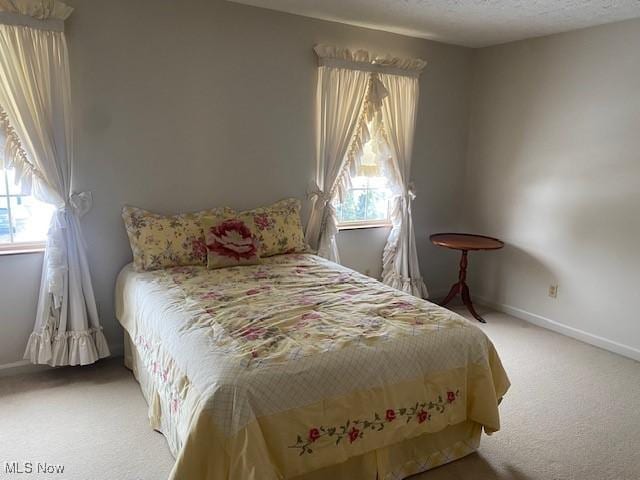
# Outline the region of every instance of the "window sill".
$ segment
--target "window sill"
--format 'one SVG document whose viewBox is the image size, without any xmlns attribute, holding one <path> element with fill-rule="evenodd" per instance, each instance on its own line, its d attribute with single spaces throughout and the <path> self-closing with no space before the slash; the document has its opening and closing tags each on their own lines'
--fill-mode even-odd
<svg viewBox="0 0 640 480">
<path fill-rule="evenodd" d="M 0 256 L 10 255 L 33 254 L 40 253 L 44 252 L 45 248 L 45 243 L 31 243 L 29 244 L 14 244 L 10 245 L 0 246 Z"/>
<path fill-rule="evenodd" d="M 391 228 L 392 224 L 388 222 L 366 222 L 361 223 L 347 223 L 338 225 L 338 231 L 347 230 L 367 229 L 376 228 Z"/>
</svg>

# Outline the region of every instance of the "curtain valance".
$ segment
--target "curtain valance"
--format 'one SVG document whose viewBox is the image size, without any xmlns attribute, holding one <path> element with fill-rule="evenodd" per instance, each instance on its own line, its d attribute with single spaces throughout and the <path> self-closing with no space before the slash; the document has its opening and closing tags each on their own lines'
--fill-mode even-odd
<svg viewBox="0 0 640 480">
<path fill-rule="evenodd" d="M 73 8 L 58 0 L 0 0 L 0 12 L 5 13 L 11 13 L 25 15 L 40 20 L 54 19 L 65 20 L 72 14 Z"/>
<path fill-rule="evenodd" d="M 64 31 L 64 22 L 71 14 L 74 9 L 58 0 L 0 0 L 0 24 L 8 25 L 23 26 L 40 29 L 56 31 Z"/>
<path fill-rule="evenodd" d="M 318 57 L 319 66 L 327 66 L 337 68 L 343 68 L 383 74 L 410 76 L 419 76 L 421 72 L 427 63 L 423 59 L 395 57 L 388 55 L 377 55 L 362 49 L 354 50 L 325 45 L 318 45 L 313 48 Z"/>
</svg>

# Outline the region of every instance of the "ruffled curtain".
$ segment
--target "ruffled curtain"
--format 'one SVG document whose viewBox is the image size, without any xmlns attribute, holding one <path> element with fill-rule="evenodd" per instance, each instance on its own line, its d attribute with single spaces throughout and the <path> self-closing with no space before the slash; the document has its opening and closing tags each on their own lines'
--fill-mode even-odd
<svg viewBox="0 0 640 480">
<path fill-rule="evenodd" d="M 315 184 L 312 191 L 312 208 L 306 231 L 306 240 L 320 255 L 339 263 L 339 256 L 336 242 L 337 226 L 336 212 L 332 202 L 335 195 L 342 196 L 348 185 L 349 176 L 345 174 L 349 148 L 352 147 L 354 134 L 362 123 L 361 119 L 369 80 L 367 72 L 320 64 L 319 71 L 317 98 L 317 166 Z"/>
<path fill-rule="evenodd" d="M 4 167 L 13 168 L 24 190 L 39 199 L 56 207 L 48 232 L 35 325 L 24 355 L 34 363 L 45 363 L 53 366 L 90 364 L 110 354 L 99 321 L 79 219 L 92 206 L 90 193 L 73 193 L 72 179 L 73 151 L 68 54 L 63 28 L 64 19 L 71 13 L 71 9 L 59 1 L 31 0 L 0 0 L 0 125 L 5 137 Z"/>
<path fill-rule="evenodd" d="M 387 140 L 392 153 L 391 157 L 395 173 L 396 186 L 394 190 L 398 193 L 393 199 L 391 218 L 393 226 L 383 252 L 383 266 L 382 279 L 384 283 L 418 297 L 427 298 L 428 292 L 420 273 L 412 216 L 411 205 L 415 195 L 410 181 L 411 161 L 419 91 L 418 79 L 415 77 L 381 74 L 380 79 L 389 94 L 382 101 L 381 112 Z"/>
<path fill-rule="evenodd" d="M 370 137 L 363 146 L 361 155 L 355 157 L 350 165 L 350 176 L 373 177 L 378 177 L 382 176 L 389 178 L 393 173 L 391 158 L 391 154 L 386 137 L 386 133 L 381 119 L 381 115 L 378 111 L 372 119 L 367 120 L 366 128 Z"/>
<path fill-rule="evenodd" d="M 318 254 L 334 261 L 340 261 L 335 238 L 337 232 L 336 212 L 331 203 L 337 196 L 342 201 L 342 195 L 348 186 L 350 174 L 374 175 L 384 170 L 393 182 L 394 197 L 391 218 L 393 226 L 383 253 L 383 282 L 419 297 L 426 297 L 428 293 L 420 273 L 410 204 L 415 197 L 410 181 L 411 160 L 419 91 L 418 77 L 426 64 L 423 60 L 374 55 L 364 50 L 351 51 L 346 49 L 323 45 L 314 47 L 319 59 L 318 109 L 319 120 L 317 184 L 313 190 L 314 204 L 307 231 L 307 241 L 318 249 Z M 374 163 L 368 163 L 363 156 L 365 147 L 372 137 L 378 140 L 373 147 L 378 157 Z"/>
</svg>

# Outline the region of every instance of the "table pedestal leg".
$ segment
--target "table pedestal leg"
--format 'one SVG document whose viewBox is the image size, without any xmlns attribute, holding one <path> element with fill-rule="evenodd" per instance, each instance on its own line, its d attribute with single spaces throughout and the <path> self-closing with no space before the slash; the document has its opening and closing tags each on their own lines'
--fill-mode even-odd
<svg viewBox="0 0 640 480">
<path fill-rule="evenodd" d="M 462 250 L 462 254 L 460 262 L 458 282 L 453 285 L 444 300 L 440 304 L 440 306 L 444 306 L 450 302 L 458 293 L 460 293 L 464 304 L 475 319 L 483 323 L 486 323 L 484 319 L 477 313 L 472 303 L 468 286 L 466 283 L 466 272 L 468 264 L 468 250 Z"/>
</svg>

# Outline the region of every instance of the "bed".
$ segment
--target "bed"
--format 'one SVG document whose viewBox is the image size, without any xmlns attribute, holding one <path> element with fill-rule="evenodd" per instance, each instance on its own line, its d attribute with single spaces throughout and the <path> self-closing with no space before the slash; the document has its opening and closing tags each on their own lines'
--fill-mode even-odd
<svg viewBox="0 0 640 480">
<path fill-rule="evenodd" d="M 478 327 L 457 314 L 384 285 L 368 277 L 314 255 L 288 254 L 265 258 L 260 265 L 209 270 L 202 266 L 178 267 L 139 273 L 127 265 L 118 276 L 116 292 L 116 314 L 125 330 L 125 363 L 134 373 L 148 402 L 151 427 L 163 433 L 176 460 L 170 480 L 381 479 L 401 479 L 460 458 L 478 449 L 482 429 L 489 435 L 500 428 L 498 406 L 510 384 L 492 343 Z"/>
</svg>

